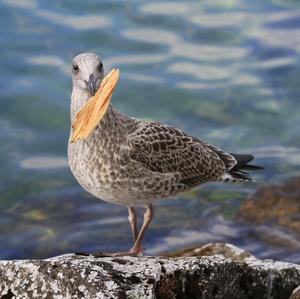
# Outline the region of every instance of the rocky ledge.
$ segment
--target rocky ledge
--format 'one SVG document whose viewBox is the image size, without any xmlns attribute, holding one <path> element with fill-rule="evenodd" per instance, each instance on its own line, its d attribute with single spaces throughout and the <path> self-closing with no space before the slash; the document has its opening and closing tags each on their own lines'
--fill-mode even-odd
<svg viewBox="0 0 300 299">
<path fill-rule="evenodd" d="M 0 298 L 4 299 L 13 298 L 148 298 L 161 298 L 165 299 L 174 298 L 200 298 L 204 299 L 219 298 L 276 298 L 280 299 L 289 298 L 300 298 L 299 292 L 300 278 L 300 266 L 292 264 L 267 260 L 258 260 L 249 253 L 243 251 L 229 244 L 209 244 L 200 248 L 195 248 L 182 252 L 181 257 L 108 257 L 100 258 L 77 256 L 72 254 L 64 255 L 44 260 L 28 260 L 0 261 Z"/>
</svg>

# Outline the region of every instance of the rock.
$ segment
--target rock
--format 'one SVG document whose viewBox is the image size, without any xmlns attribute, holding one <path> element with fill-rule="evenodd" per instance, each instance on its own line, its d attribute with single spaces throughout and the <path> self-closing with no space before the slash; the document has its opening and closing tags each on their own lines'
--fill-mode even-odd
<svg viewBox="0 0 300 299">
<path fill-rule="evenodd" d="M 288 298 L 291 299 L 300 299 L 300 286 L 298 286 L 292 293 L 290 297 Z"/>
<path fill-rule="evenodd" d="M 250 253 L 235 246 L 231 244 L 223 243 L 208 243 L 207 245 L 189 248 L 173 253 L 166 254 L 166 256 L 177 257 L 203 256 L 207 256 L 222 255 L 222 256 L 232 260 L 233 261 L 243 261 L 246 259 L 251 257 L 254 258 L 254 256 L 250 254 Z"/>
<path fill-rule="evenodd" d="M 288 228 L 300 234 L 300 177 L 296 177 L 291 179 L 280 185 L 272 185 L 261 188 L 252 196 L 245 201 L 241 206 L 238 217 L 247 220 L 247 221 L 259 224 L 269 222 L 273 222 Z"/>
<path fill-rule="evenodd" d="M 64 255 L 44 260 L 28 260 L 0 261 L 0 298 L 94 298 L 146 298 L 169 299 L 173 298 L 192 299 L 200 298 L 204 299 L 237 298 L 241 299 L 248 298 L 259 298 L 288 299 L 291 294 L 300 283 L 300 266 L 281 262 L 276 262 L 269 260 L 262 261 L 243 251 L 229 244 L 209 244 L 195 251 L 210 254 L 218 254 L 213 256 L 173 257 L 120 257 L 114 258 L 110 257 L 96 258 L 89 256 Z M 221 255 L 222 252 L 230 253 L 231 258 L 227 258 Z"/>
</svg>

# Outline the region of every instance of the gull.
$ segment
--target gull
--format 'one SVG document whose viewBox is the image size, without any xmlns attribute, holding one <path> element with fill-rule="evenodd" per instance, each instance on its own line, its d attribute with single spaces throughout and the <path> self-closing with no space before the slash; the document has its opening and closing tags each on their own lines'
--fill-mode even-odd
<svg viewBox="0 0 300 299">
<path fill-rule="evenodd" d="M 68 146 L 68 160 L 72 173 L 82 187 L 88 192 L 98 198 L 107 202 L 128 206 L 128 218 L 132 231 L 134 244 L 130 251 L 111 253 L 96 252 L 94 256 L 122 256 L 127 255 L 138 256 L 143 254 L 142 241 L 154 215 L 153 204 L 159 200 L 173 197 L 180 193 L 208 182 L 235 182 L 252 181 L 249 171 L 262 169 L 263 167 L 247 164 L 255 158 L 248 154 L 235 154 L 229 153 L 198 138 L 189 135 L 175 127 L 155 121 L 146 121 L 131 117 L 116 110 L 110 103 L 107 110 L 96 127 L 88 137 L 71 143 L 72 127 Z M 77 114 L 98 89 L 104 76 L 104 69 L 102 60 L 95 53 L 82 53 L 74 58 L 72 62 L 72 80 L 73 86 L 70 105 L 71 123 L 75 120 Z M 145 207 L 144 219 L 141 229 L 137 229 L 137 216 L 136 209 L 139 205 Z"/>
</svg>

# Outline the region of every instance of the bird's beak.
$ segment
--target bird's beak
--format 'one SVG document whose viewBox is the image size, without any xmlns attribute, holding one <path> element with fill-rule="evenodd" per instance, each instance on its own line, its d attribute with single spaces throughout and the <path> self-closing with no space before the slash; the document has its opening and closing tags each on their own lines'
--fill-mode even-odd
<svg viewBox="0 0 300 299">
<path fill-rule="evenodd" d="M 88 81 L 86 83 L 88 89 L 91 93 L 93 95 L 95 94 L 99 86 L 100 80 L 98 79 L 101 79 L 97 77 L 93 74 L 91 74 Z"/>
</svg>

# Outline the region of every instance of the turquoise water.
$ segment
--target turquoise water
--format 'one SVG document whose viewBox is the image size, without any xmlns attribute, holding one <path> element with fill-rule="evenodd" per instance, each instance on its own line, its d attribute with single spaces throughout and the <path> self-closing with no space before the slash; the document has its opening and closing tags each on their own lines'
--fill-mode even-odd
<svg viewBox="0 0 300 299">
<path fill-rule="evenodd" d="M 97 52 L 103 59 L 106 72 L 115 66 L 121 69 L 121 79 L 113 98 L 114 105 L 122 111 L 134 116 L 168 122 L 229 151 L 251 152 L 257 156 L 257 163 L 264 165 L 267 170 L 256 176 L 257 184 L 211 184 L 183 195 L 179 198 L 162 202 L 156 207 L 156 216 L 145 241 L 146 253 L 153 254 L 211 241 L 228 241 L 249 250 L 258 256 L 300 262 L 300 237 L 273 225 L 252 226 L 235 222 L 235 215 L 241 202 L 260 185 L 277 182 L 300 173 L 300 61 L 300 5 L 298 1 L 275 0 L 271 1 L 214 0 L 206 1 L 74 1 L 0 0 L 0 133 L 0 258 L 46 257 L 66 252 L 102 250 L 125 250 L 131 246 L 131 235 L 127 221 L 127 211 L 124 207 L 107 204 L 85 193 L 71 175 L 65 159 L 69 129 L 70 82 L 69 65 L 74 55 L 86 51 Z"/>
</svg>

